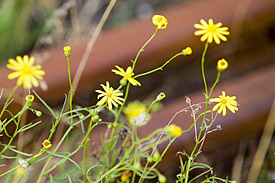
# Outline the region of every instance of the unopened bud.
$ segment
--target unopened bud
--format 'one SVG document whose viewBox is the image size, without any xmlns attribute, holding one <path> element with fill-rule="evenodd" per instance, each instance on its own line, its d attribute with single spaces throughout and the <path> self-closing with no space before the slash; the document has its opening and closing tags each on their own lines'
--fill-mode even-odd
<svg viewBox="0 0 275 183">
<path fill-rule="evenodd" d="M 158 175 L 158 179 L 160 183 L 164 183 L 168 181 L 167 180 L 165 176 L 160 174 Z"/>
<path fill-rule="evenodd" d="M 66 57 L 69 57 L 71 53 L 71 47 L 69 46 L 65 46 L 64 49 L 64 53 Z"/>
<path fill-rule="evenodd" d="M 183 56 L 184 55 L 188 55 L 192 54 L 192 49 L 190 47 L 188 47 L 186 48 L 182 51 Z"/>
<path fill-rule="evenodd" d="M 228 62 L 224 59 L 220 59 L 219 61 L 218 59 L 217 66 L 217 70 L 220 72 L 225 71 L 223 70 L 227 69 L 228 65 Z"/>
<path fill-rule="evenodd" d="M 162 92 L 157 96 L 156 101 L 160 101 L 165 98 L 165 94 L 166 93 Z"/>
</svg>

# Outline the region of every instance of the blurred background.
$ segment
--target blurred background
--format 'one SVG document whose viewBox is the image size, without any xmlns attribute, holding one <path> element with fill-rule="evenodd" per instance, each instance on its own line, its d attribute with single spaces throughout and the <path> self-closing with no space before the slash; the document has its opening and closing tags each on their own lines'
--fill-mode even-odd
<svg viewBox="0 0 275 183">
<path fill-rule="evenodd" d="M 8 70 L 4 67 L 9 58 L 14 58 L 18 55 L 32 55 L 46 72 L 45 80 L 36 91 L 53 107 L 59 108 L 64 99 L 64 94 L 69 91 L 66 60 L 63 53 L 63 47 L 69 45 L 73 48 L 70 59 L 72 67 L 72 75 L 78 77 L 77 88 L 74 100 L 74 106 L 90 106 L 95 104 L 97 95 L 93 90 L 100 89 L 99 85 L 107 80 L 116 86 L 120 78 L 109 71 L 117 64 L 125 68 L 130 65 L 140 47 L 146 42 L 156 29 L 151 22 L 151 17 L 155 14 L 164 15 L 168 20 L 168 27 L 164 30 L 159 30 L 157 35 L 141 55 L 137 63 L 136 73 L 140 73 L 160 66 L 168 59 L 188 46 L 192 47 L 193 55 L 177 58 L 161 71 L 140 79 L 142 87 L 132 87 L 129 97 L 129 101 L 136 99 L 141 100 L 153 100 L 162 90 L 167 96 L 163 103 L 163 109 L 153 115 L 151 122 L 145 127 L 140 129 L 140 135 L 147 135 L 155 128 L 165 126 L 175 113 L 187 106 L 185 96 L 190 97 L 193 103 L 198 103 L 204 100 L 200 61 L 204 46 L 199 37 L 194 36 L 194 24 L 199 22 L 201 18 L 207 20 L 211 17 L 215 23 L 222 22 L 224 26 L 229 27 L 230 35 L 227 42 L 223 42 L 219 45 L 211 44 L 206 56 L 206 75 L 208 83 L 213 83 L 216 77 L 216 63 L 218 59 L 225 58 L 229 63 L 229 69 L 222 73 L 221 79 L 212 97 L 217 97 L 223 90 L 230 96 L 236 96 L 239 103 L 239 110 L 235 115 L 229 114 L 225 117 L 217 117 L 216 125 L 221 125 L 222 130 L 211 133 L 207 138 L 203 152 L 198 161 L 205 162 L 214 167 L 216 174 L 223 177 L 227 176 L 238 182 L 247 182 L 248 175 L 254 161 L 255 153 L 260 150 L 264 153 L 265 159 L 257 182 L 266 183 L 275 182 L 275 157 L 274 124 L 275 124 L 273 103 L 275 91 L 275 0 L 198 0 L 194 1 L 186 0 L 131 0 L 117 1 L 106 21 L 82 70 L 79 67 L 86 48 L 96 28 L 110 1 L 104 0 L 8 0 L 0 2 L 0 70 L 0 87 L 4 89 L 4 97 L 16 82 L 7 80 Z M 169 181 L 173 182 L 175 176 L 179 173 L 177 152 L 191 147 L 194 143 L 194 132 L 183 136 L 177 141 L 160 166 L 160 170 L 167 176 Z M 181 114 L 172 122 L 186 129 L 192 120 L 190 114 Z M 27 136 L 24 143 L 29 144 L 33 136 L 41 135 L 42 128 L 36 127 L 32 135 Z M 259 146 L 261 137 L 269 137 L 265 143 L 269 144 L 268 149 Z M 15 100 L 20 106 L 25 91 L 21 90 Z M 272 122 L 268 132 L 263 130 L 268 120 Z"/>
</svg>

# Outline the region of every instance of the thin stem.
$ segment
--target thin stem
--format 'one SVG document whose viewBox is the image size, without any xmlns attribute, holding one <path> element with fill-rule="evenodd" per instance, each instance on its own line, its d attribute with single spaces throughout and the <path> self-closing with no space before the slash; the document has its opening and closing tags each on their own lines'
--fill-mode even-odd
<svg viewBox="0 0 275 183">
<path fill-rule="evenodd" d="M 172 57 L 161 66 L 153 70 L 143 73 L 137 75 L 132 78 L 136 78 L 150 74 L 159 70 L 162 70 L 163 68 L 164 67 L 171 61 L 175 58 L 181 55 L 184 55 L 181 53 L 179 53 L 177 54 Z"/>
<path fill-rule="evenodd" d="M 201 67 L 202 71 L 202 75 L 205 88 L 205 93 L 208 97 L 208 91 L 206 79 L 205 74 L 204 65 L 205 61 L 205 57 L 208 46 L 208 42 L 206 42 L 204 50 L 202 57 Z"/>
<path fill-rule="evenodd" d="M 72 85 L 71 76 L 70 67 L 69 56 L 65 57 L 67 58 L 68 72 L 69 81 L 70 89 L 70 93 L 69 91 L 70 95 L 70 99 L 69 101 L 70 107 L 70 112 L 71 110 L 72 112 L 72 108 L 73 94 L 73 89 Z M 71 125 L 73 122 L 73 118 L 71 118 Z M 74 114 L 71 112 L 71 116 Z"/>
<path fill-rule="evenodd" d="M 6 100 L 4 105 L 0 114 L 0 120 L 2 116 L 10 100 L 10 99 L 16 90 L 19 86 L 20 85 L 16 85 L 10 93 L 7 99 Z"/>
<path fill-rule="evenodd" d="M 148 45 L 148 44 L 155 36 L 158 30 L 158 29 L 157 27 L 154 33 L 141 48 L 137 54 L 133 62 L 132 69 L 133 72 L 135 67 L 135 66 L 138 58 L 141 52 L 144 51 L 145 46 Z"/>
<path fill-rule="evenodd" d="M 89 144 L 88 142 L 90 130 L 92 126 L 92 123 L 93 121 L 91 116 L 91 120 L 90 120 L 87 134 L 85 138 L 85 144 L 83 150 L 83 167 L 82 165 L 83 173 L 83 182 L 86 183 L 87 179 L 86 178 L 86 167 L 85 163 L 86 149 Z"/>
</svg>

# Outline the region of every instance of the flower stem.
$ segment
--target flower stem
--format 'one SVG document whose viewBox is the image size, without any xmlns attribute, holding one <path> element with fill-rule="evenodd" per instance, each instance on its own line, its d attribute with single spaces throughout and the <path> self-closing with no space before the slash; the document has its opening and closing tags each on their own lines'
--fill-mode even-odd
<svg viewBox="0 0 275 183">
<path fill-rule="evenodd" d="M 11 98 L 14 93 L 19 86 L 20 85 L 16 85 L 10 93 L 7 99 L 6 100 L 4 105 L 0 114 L 0 120 L 2 116 Z"/>
<path fill-rule="evenodd" d="M 70 87 L 70 93 L 69 91 L 70 95 L 69 94 L 70 98 L 69 103 L 70 105 L 70 110 L 71 112 L 72 110 L 73 93 L 73 89 L 72 85 L 71 76 L 70 67 L 69 56 L 65 57 L 67 58 L 68 70 L 69 83 Z M 73 122 L 73 116 L 71 119 L 71 125 Z M 73 115 L 72 112 L 71 113 L 71 117 Z"/>
<path fill-rule="evenodd" d="M 204 64 L 205 62 L 205 57 L 208 46 L 208 42 L 206 42 L 204 50 L 202 57 L 201 67 L 202 71 L 202 75 L 205 88 L 205 93 L 207 96 L 208 98 L 208 91 L 206 79 L 205 74 Z"/>
</svg>

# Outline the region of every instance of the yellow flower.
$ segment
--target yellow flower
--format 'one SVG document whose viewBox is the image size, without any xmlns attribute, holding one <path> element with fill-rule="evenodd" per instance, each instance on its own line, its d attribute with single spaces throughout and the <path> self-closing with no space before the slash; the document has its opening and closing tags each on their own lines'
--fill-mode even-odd
<svg viewBox="0 0 275 183">
<path fill-rule="evenodd" d="M 157 26 L 158 29 L 165 29 L 167 26 L 168 22 L 166 18 L 164 16 L 160 15 L 154 15 L 152 18 L 152 20 L 153 24 Z"/>
<path fill-rule="evenodd" d="M 9 59 L 9 64 L 7 64 L 7 68 L 14 70 L 16 71 L 8 75 L 8 79 L 13 79 L 17 77 L 19 77 L 17 81 L 17 85 L 22 85 L 23 83 L 23 87 L 28 89 L 32 88 L 32 85 L 36 87 L 39 86 L 37 79 L 43 79 L 43 77 L 41 76 L 45 75 L 45 72 L 42 70 L 40 65 L 37 65 L 33 66 L 34 62 L 34 58 L 32 57 L 29 58 L 26 54 L 23 58 L 19 56 L 16 57 L 16 60 L 12 59 Z"/>
<path fill-rule="evenodd" d="M 123 77 L 129 81 L 132 85 L 136 86 L 138 86 L 136 85 L 141 86 L 140 82 L 139 82 L 133 78 L 131 77 L 135 74 L 132 71 L 132 67 L 129 66 L 126 70 L 126 71 L 125 73 L 124 69 L 116 65 L 115 67 L 119 70 L 112 69 L 112 73 L 113 71 L 114 73 Z"/>
<path fill-rule="evenodd" d="M 227 69 L 228 65 L 228 62 L 224 59 L 220 59 L 219 61 L 218 59 L 217 66 L 217 70 L 220 72 L 225 71 L 223 70 Z"/>
<path fill-rule="evenodd" d="M 186 48 L 182 51 L 183 56 L 184 55 L 188 55 L 192 54 L 192 49 L 190 47 L 188 47 Z"/>
<path fill-rule="evenodd" d="M 169 125 L 166 130 L 166 131 L 169 135 L 173 137 L 177 137 L 181 135 L 182 133 L 182 129 L 180 127 L 173 124 L 171 125 Z"/>
<path fill-rule="evenodd" d="M 146 124 L 151 117 L 149 113 L 146 117 L 147 109 L 147 108 L 145 104 L 141 103 L 142 102 L 135 100 L 137 101 L 130 102 L 123 110 L 123 111 L 128 118 L 129 121 L 131 125 L 141 126 L 142 125 Z"/>
<path fill-rule="evenodd" d="M 110 86 L 109 82 L 107 81 L 105 87 L 102 83 L 101 85 L 104 90 L 105 91 L 97 90 L 95 91 L 99 93 L 101 93 L 97 96 L 98 100 L 101 96 L 103 98 L 95 104 L 100 106 L 106 103 L 108 104 L 108 107 L 111 111 L 112 109 L 112 105 L 115 105 L 113 106 L 118 107 L 118 104 L 122 105 L 122 101 L 124 101 L 124 99 L 119 96 L 123 96 L 123 92 L 122 94 L 119 90 L 115 90 L 111 87 Z"/>
<path fill-rule="evenodd" d="M 71 53 L 71 47 L 70 46 L 66 46 L 62 49 L 64 49 L 64 53 L 66 57 L 69 57 Z"/>
<path fill-rule="evenodd" d="M 124 170 L 122 173 L 121 180 L 122 182 L 126 182 L 129 181 L 130 177 L 132 176 L 132 172 L 129 170 Z"/>
<path fill-rule="evenodd" d="M 218 104 L 217 104 L 213 107 L 212 111 L 214 111 L 218 110 L 218 114 L 219 113 L 223 112 L 223 116 L 227 115 L 226 114 L 226 107 L 233 113 L 235 113 L 235 111 L 238 111 L 236 98 L 235 96 L 229 97 L 231 96 L 226 96 L 224 91 L 222 91 L 222 95 L 219 96 L 219 98 L 210 99 L 210 102 L 218 102 Z"/>
<path fill-rule="evenodd" d="M 34 96 L 32 95 L 27 95 L 25 98 L 26 101 L 33 102 L 34 100 Z"/>
<path fill-rule="evenodd" d="M 51 142 L 47 139 L 45 140 L 44 140 L 43 144 L 42 142 L 43 147 L 47 149 L 51 147 L 52 146 Z"/>
<path fill-rule="evenodd" d="M 201 40 L 202 42 L 206 40 L 206 38 L 208 43 L 212 43 L 213 39 L 218 44 L 220 44 L 220 39 L 224 41 L 227 41 L 227 38 L 223 35 L 229 35 L 228 28 L 229 27 L 221 27 L 222 25 L 222 23 L 220 22 L 216 24 L 214 24 L 212 19 L 208 19 L 208 25 L 205 20 L 201 19 L 200 22 L 202 24 L 195 24 L 194 27 L 198 29 L 202 29 L 195 32 L 195 34 L 196 36 L 203 35 L 201 38 Z"/>
</svg>

